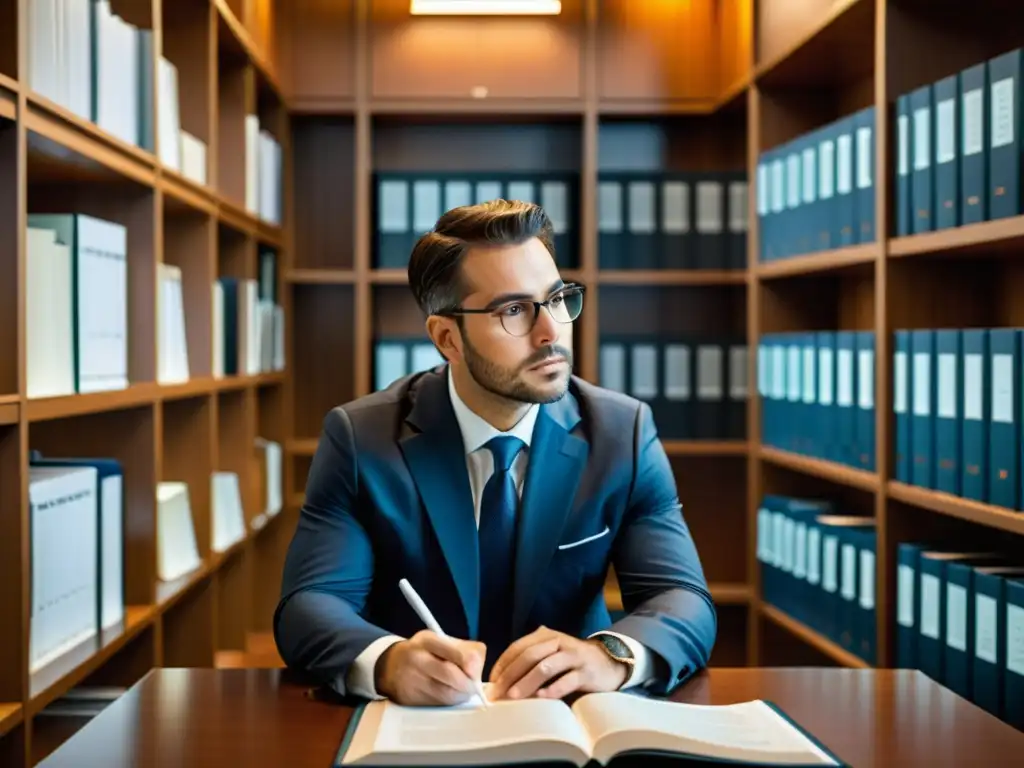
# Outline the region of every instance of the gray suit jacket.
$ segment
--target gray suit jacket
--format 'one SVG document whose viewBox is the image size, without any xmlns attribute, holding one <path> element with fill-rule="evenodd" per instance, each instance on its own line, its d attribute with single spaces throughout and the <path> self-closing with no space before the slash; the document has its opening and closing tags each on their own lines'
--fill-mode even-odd
<svg viewBox="0 0 1024 768">
<path fill-rule="evenodd" d="M 424 627 L 397 587 L 401 577 L 409 578 L 448 635 L 466 638 L 478 637 L 479 587 L 476 522 L 461 436 L 448 394 L 446 366 L 400 379 L 386 389 L 329 411 L 308 477 L 305 501 L 284 568 L 282 591 L 272 626 L 284 662 L 339 686 L 357 655 L 376 639 L 390 633 L 408 637 Z M 684 521 L 672 472 L 647 405 L 574 377 L 563 400 L 541 406 L 533 436 L 518 522 L 513 627 L 516 638 L 542 625 L 582 638 L 605 628 L 636 639 L 652 651 L 656 676 L 647 689 L 664 695 L 707 664 L 717 632 L 716 613 L 694 544 Z M 614 564 L 627 614 L 613 623 L 602 596 L 609 564 Z"/>
</svg>

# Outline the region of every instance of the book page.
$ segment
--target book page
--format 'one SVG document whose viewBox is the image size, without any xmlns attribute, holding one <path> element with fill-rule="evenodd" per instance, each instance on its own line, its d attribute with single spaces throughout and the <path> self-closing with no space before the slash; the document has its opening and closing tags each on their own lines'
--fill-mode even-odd
<svg viewBox="0 0 1024 768">
<path fill-rule="evenodd" d="M 560 701 L 529 699 L 517 701 L 499 700 L 485 707 L 474 702 L 448 707 L 407 707 L 384 701 L 374 701 L 368 705 L 343 763 L 367 765 L 449 765 L 542 759 L 565 760 L 583 766 L 589 755 L 590 744 L 588 736 L 567 705 Z"/>
<path fill-rule="evenodd" d="M 617 753 L 634 749 L 663 750 L 717 758 L 755 761 L 762 764 L 836 764 L 829 756 L 764 702 L 756 701 L 720 706 L 688 704 L 638 697 L 623 692 L 583 696 L 573 707 L 579 720 L 585 725 L 594 744 L 594 757 L 604 764 Z"/>
</svg>

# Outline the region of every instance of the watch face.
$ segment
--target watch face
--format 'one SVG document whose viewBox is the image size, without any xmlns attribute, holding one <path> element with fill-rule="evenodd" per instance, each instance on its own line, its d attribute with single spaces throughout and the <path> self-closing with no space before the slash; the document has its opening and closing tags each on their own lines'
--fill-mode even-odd
<svg viewBox="0 0 1024 768">
<path fill-rule="evenodd" d="M 612 655 L 619 658 L 632 658 L 633 655 L 627 644 L 617 637 L 606 635 L 600 637 L 601 641 Z"/>
</svg>

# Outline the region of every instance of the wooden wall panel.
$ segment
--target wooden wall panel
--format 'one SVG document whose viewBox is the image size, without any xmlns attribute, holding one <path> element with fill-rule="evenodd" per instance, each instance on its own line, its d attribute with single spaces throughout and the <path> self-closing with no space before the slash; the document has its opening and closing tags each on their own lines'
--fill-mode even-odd
<svg viewBox="0 0 1024 768">
<path fill-rule="evenodd" d="M 748 78 L 752 63 L 753 27 L 753 8 L 754 0 L 717 0 L 714 26 L 718 48 L 717 64 L 719 69 L 717 85 L 719 93 L 729 91 Z"/>
<path fill-rule="evenodd" d="M 279 12 L 280 22 L 287 32 L 279 44 L 279 59 L 284 67 L 292 98 L 300 106 L 308 102 L 332 102 L 353 98 L 355 88 L 354 79 L 355 21 L 353 0 L 282 0 L 283 4 Z"/>
<path fill-rule="evenodd" d="M 679 100 L 715 98 L 720 93 L 715 56 L 715 0 L 691 0 L 686 2 L 671 0 L 601 0 L 598 4 L 598 86 L 600 99 L 625 100 Z"/>
<path fill-rule="evenodd" d="M 408 0 L 372 0 L 370 22 L 370 95 L 377 99 L 449 98 L 454 99 L 485 98 L 496 99 L 571 99 L 581 97 L 582 40 L 584 25 L 581 0 L 563 0 L 561 14 L 556 17 L 489 18 L 427 17 L 410 17 Z"/>
<path fill-rule="evenodd" d="M 756 61 L 760 63 L 773 60 L 818 27 L 824 18 L 834 14 L 837 9 L 860 0 L 757 0 L 757 38 Z"/>
</svg>

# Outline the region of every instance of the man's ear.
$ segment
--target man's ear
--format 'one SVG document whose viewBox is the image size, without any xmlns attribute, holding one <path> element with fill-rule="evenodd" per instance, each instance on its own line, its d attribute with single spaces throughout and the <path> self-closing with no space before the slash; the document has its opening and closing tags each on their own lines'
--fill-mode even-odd
<svg viewBox="0 0 1024 768">
<path fill-rule="evenodd" d="M 456 323 L 453 319 L 432 315 L 426 319 L 426 332 L 441 353 L 449 362 L 460 360 L 462 356 L 462 339 Z"/>
</svg>

